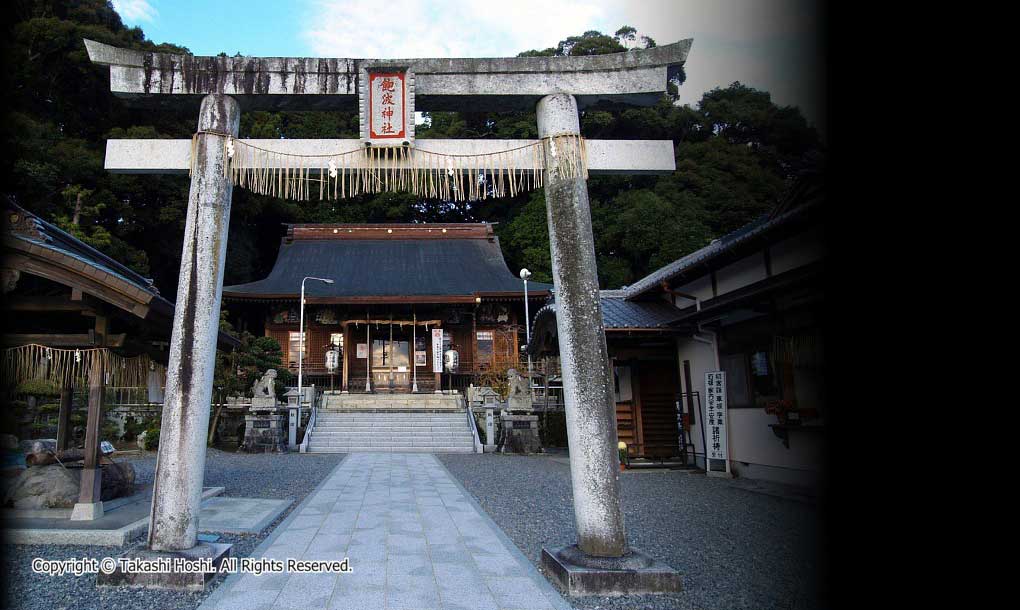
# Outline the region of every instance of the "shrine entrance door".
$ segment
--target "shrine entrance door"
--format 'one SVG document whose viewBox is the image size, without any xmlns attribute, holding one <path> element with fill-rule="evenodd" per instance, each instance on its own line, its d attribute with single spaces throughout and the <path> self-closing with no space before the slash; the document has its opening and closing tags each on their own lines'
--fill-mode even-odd
<svg viewBox="0 0 1020 610">
<path fill-rule="evenodd" d="M 409 393 L 411 389 L 410 333 L 393 325 L 392 333 L 387 332 L 380 338 L 373 337 L 372 354 L 372 386 L 375 391 L 381 393 Z"/>
</svg>

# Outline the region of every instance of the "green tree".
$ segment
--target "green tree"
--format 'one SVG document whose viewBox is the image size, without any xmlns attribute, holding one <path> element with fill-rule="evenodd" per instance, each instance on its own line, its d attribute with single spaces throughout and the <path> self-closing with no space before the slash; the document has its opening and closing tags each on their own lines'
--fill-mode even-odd
<svg viewBox="0 0 1020 610">
<path fill-rule="evenodd" d="M 110 138 L 189 138 L 195 129 L 194 109 L 152 111 L 128 106 L 109 92 L 109 70 L 90 63 L 81 38 L 134 49 L 188 52 L 185 47 L 149 42 L 140 28 L 127 28 L 106 0 L 26 0 L 13 4 L 0 46 L 5 67 L 0 76 L 8 107 L 0 124 L 0 172 L 8 194 L 20 204 L 153 279 L 164 295 L 175 299 L 189 186 L 187 177 L 163 175 L 113 175 L 103 169 L 105 141 Z M 594 176 L 588 181 L 601 284 L 609 289 L 628 283 L 742 225 L 772 208 L 788 191 L 794 178 L 825 155 L 817 134 L 796 108 L 776 106 L 768 93 L 737 83 L 707 92 L 695 106 L 677 105 L 676 94 L 684 79 L 682 71 L 657 105 L 643 108 L 593 107 L 582 110 L 581 126 L 584 137 L 604 139 L 670 139 L 674 145 L 678 171 L 666 176 Z M 275 259 L 283 222 L 495 222 L 510 269 L 528 266 L 537 281 L 551 281 L 544 198 L 541 190 L 511 198 L 464 203 L 416 198 L 404 192 L 365 195 L 335 202 L 292 202 L 234 189 L 224 282 L 237 284 L 266 276 Z M 355 112 L 251 112 L 242 113 L 240 135 L 255 138 L 357 138 L 359 121 Z M 419 138 L 537 138 L 534 111 L 510 112 L 433 112 L 417 130 Z M 613 53 L 656 46 L 654 41 L 626 24 L 610 35 L 593 30 L 561 39 L 555 46 L 522 52 L 519 56 L 574 56 Z M 243 336 L 242 377 L 246 390 L 269 365 L 273 348 Z"/>
</svg>

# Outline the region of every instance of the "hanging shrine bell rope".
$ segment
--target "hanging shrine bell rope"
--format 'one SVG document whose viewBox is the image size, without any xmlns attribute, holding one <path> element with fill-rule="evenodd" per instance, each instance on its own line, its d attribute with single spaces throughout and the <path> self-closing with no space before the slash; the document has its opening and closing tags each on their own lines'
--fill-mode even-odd
<svg viewBox="0 0 1020 610">
<path fill-rule="evenodd" d="M 523 146 L 489 153 L 466 155 L 436 153 L 408 146 L 371 146 L 334 154 L 298 155 L 263 148 L 218 132 L 198 132 L 192 140 L 191 160 L 194 164 L 197 134 L 204 133 L 226 136 L 223 141 L 225 159 L 224 175 L 234 184 L 258 194 L 300 201 L 336 199 L 381 192 L 410 192 L 420 197 L 460 201 L 512 196 L 542 187 L 545 164 L 543 144 L 548 139 L 558 173 L 565 178 L 588 177 L 586 141 L 576 134 L 553 135 Z"/>
<path fill-rule="evenodd" d="M 95 367 L 100 367 L 105 374 L 105 383 L 120 387 L 142 387 L 147 385 L 149 371 L 156 371 L 160 377 L 165 376 L 165 366 L 153 360 L 146 354 L 128 358 L 117 355 L 106 348 L 68 349 L 53 348 L 38 344 L 28 344 L 2 350 L 2 362 L 0 366 L 0 381 L 6 387 L 13 389 L 22 382 L 31 379 L 41 379 L 52 382 L 60 388 L 65 382 L 83 386 L 88 384 L 90 373 Z"/>
</svg>

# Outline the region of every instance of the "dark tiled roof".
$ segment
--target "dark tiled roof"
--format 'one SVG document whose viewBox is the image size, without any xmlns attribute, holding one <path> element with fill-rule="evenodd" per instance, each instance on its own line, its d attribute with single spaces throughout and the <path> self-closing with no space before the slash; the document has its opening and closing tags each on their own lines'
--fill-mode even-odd
<svg viewBox="0 0 1020 610">
<path fill-rule="evenodd" d="M 744 244 L 802 218 L 818 207 L 817 202 L 798 206 L 773 216 L 766 215 L 714 241 L 710 244 L 659 269 L 619 291 L 628 299 L 633 299 L 650 290 L 658 288 L 663 281 L 668 281 L 694 269 L 698 265 L 708 263 L 711 259 L 735 249 Z"/>
<path fill-rule="evenodd" d="M 90 266 L 119 278 L 142 290 L 153 294 L 155 299 L 161 301 L 172 309 L 174 304 L 161 297 L 151 278 L 146 278 L 128 267 L 30 212 L 9 200 L 6 205 L 22 216 L 16 227 L 11 227 L 6 237 L 19 240 L 75 258 Z"/>
<path fill-rule="evenodd" d="M 621 291 L 615 290 L 604 290 L 599 292 L 604 326 L 607 330 L 616 329 L 643 329 L 670 328 L 670 324 L 681 317 L 682 312 L 678 309 L 665 302 L 657 301 L 627 301 L 622 296 Z M 556 310 L 555 298 L 551 300 L 535 314 L 535 324 L 537 327 L 539 317 L 555 316 Z"/>
<path fill-rule="evenodd" d="M 682 311 L 662 301 L 629 301 L 623 298 L 621 290 L 604 290 L 599 292 L 604 328 L 608 331 L 651 330 L 675 331 L 671 324 L 682 317 Z M 546 350 L 556 351 L 555 338 L 557 332 L 556 323 L 556 304 L 554 298 L 535 313 L 531 332 L 532 344 L 526 347 L 531 355 L 536 356 Z"/>
<path fill-rule="evenodd" d="M 297 297 L 303 276 L 313 276 L 337 280 L 332 285 L 311 281 L 306 283 L 306 296 L 323 298 L 445 296 L 466 297 L 479 294 L 523 295 L 523 282 L 507 268 L 497 238 L 485 239 L 456 237 L 442 238 L 402 238 L 380 239 L 343 237 L 344 225 L 328 225 L 342 228 L 339 236 L 334 238 L 322 237 L 284 239 L 275 264 L 268 277 L 254 282 L 224 287 L 224 296 L 238 298 L 277 297 Z M 549 291 L 553 285 L 529 281 L 529 292 Z M 307 233 L 311 232 L 307 226 L 302 228 Z"/>
<path fill-rule="evenodd" d="M 628 301 L 618 296 L 607 296 L 605 291 L 601 291 L 600 296 L 603 318 L 606 329 L 641 328 L 664 328 L 680 318 L 680 311 L 666 302 L 642 302 Z"/>
</svg>

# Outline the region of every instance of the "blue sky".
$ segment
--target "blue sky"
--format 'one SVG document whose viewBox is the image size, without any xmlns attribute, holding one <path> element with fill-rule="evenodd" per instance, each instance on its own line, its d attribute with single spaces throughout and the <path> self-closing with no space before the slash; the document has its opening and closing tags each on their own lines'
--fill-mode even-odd
<svg viewBox="0 0 1020 610">
<path fill-rule="evenodd" d="M 688 79 L 681 91 L 681 100 L 694 105 L 706 90 L 738 81 L 771 92 L 776 103 L 799 106 L 810 121 L 825 132 L 825 103 L 818 93 L 824 84 L 826 63 L 816 42 L 823 14 L 814 0 L 519 0 L 495 2 L 488 0 L 255 0 L 210 2 L 195 0 L 112 0 L 125 23 L 142 27 L 150 41 L 179 43 L 200 56 L 221 53 L 266 56 L 296 56 L 376 58 L 513 56 L 523 50 L 555 46 L 560 39 L 594 29 L 610 34 L 626 23 L 663 44 L 693 37 L 694 43 L 686 68 Z"/>
</svg>

